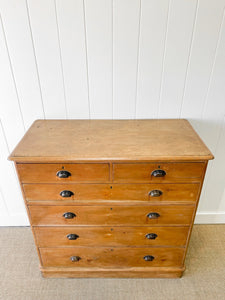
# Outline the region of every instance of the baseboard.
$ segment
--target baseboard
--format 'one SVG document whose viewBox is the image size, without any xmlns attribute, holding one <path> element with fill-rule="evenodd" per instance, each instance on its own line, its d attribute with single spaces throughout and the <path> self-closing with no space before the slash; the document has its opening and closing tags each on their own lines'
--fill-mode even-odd
<svg viewBox="0 0 225 300">
<path fill-rule="evenodd" d="M 13 215 L 9 215 L 11 216 L 4 215 L 0 215 L 0 226 L 30 226 L 30 224 L 28 218 L 26 214 L 17 214 Z"/>
<path fill-rule="evenodd" d="M 195 221 L 194 223 L 197 224 L 216 224 L 225 223 L 225 211 L 221 211 L 223 212 L 200 212 L 196 214 Z"/>
</svg>

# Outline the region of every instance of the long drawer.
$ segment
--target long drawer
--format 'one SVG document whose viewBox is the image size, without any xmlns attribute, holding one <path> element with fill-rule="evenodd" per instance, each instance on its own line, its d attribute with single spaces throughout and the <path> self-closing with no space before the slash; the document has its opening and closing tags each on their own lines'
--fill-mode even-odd
<svg viewBox="0 0 225 300">
<path fill-rule="evenodd" d="M 121 248 L 99 247 L 100 248 L 80 247 L 75 248 L 39 248 L 42 262 L 44 267 L 95 267 L 102 268 L 106 267 L 110 268 L 121 267 L 169 267 L 182 266 L 182 264 L 184 253 L 184 248 L 126 248 L 128 247 Z"/>
<path fill-rule="evenodd" d="M 44 164 L 27 163 L 25 164 L 17 164 L 17 168 L 20 179 L 22 183 L 57 183 L 80 182 L 100 182 L 109 181 L 109 164 L 105 163 L 86 163 L 60 164 L 56 164 L 52 163 Z"/>
<path fill-rule="evenodd" d="M 182 182 L 187 181 L 200 182 L 204 173 L 205 163 L 114 163 L 113 166 L 113 181 L 118 183 L 127 182 L 144 182 Z"/>
<path fill-rule="evenodd" d="M 157 201 L 188 202 L 193 203 L 196 201 L 199 191 L 200 185 L 192 183 L 188 184 L 110 184 L 45 184 L 24 184 L 23 187 L 25 195 L 27 201 L 46 200 L 100 200 L 98 199 L 107 200 L 117 200 L 128 201 L 132 200 L 145 201 Z"/>
<path fill-rule="evenodd" d="M 100 226 L 113 225 L 117 226 L 124 225 L 140 226 L 161 225 L 159 224 L 168 225 L 190 225 L 194 211 L 194 206 L 186 206 L 182 205 L 178 206 L 155 205 L 143 206 L 81 206 L 69 206 L 29 205 L 29 209 L 32 225 L 86 225 L 102 225 Z"/>
<path fill-rule="evenodd" d="M 46 227 L 34 227 L 35 236 L 36 238 L 38 247 L 63 247 L 86 246 L 94 246 L 98 245 L 98 247 L 103 246 L 126 246 L 131 245 L 132 247 L 139 246 L 178 246 L 182 247 L 186 245 L 186 243 L 189 227 L 95 227 L 84 226 L 50 227 Z"/>
</svg>

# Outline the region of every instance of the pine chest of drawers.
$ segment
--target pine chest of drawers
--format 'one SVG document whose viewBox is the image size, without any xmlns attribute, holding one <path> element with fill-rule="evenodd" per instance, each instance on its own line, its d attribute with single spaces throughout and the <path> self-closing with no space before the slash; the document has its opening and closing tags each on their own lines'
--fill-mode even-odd
<svg viewBox="0 0 225 300">
<path fill-rule="evenodd" d="M 206 169 L 208 160 L 214 158 L 210 152 L 186 120 L 36 120 L 9 158 L 15 162 L 40 261 L 40 268 L 44 277 L 180 277 L 185 269 L 184 261 Z"/>
</svg>

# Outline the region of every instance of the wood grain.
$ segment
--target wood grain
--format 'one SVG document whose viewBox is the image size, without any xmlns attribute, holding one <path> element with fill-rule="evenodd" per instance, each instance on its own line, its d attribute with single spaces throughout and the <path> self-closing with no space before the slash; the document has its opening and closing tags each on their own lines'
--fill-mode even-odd
<svg viewBox="0 0 225 300">
<path fill-rule="evenodd" d="M 184 261 L 200 194 L 208 159 L 213 157 L 195 133 L 186 120 L 98 121 L 67 121 L 36 121 L 14 152 L 23 150 L 23 157 L 12 155 L 16 165 L 40 260 L 42 274 L 46 277 L 112 277 L 180 277 L 184 269 Z M 55 174 L 60 170 L 68 171 L 72 175 L 65 179 L 59 179 Z M 165 171 L 165 177 L 154 177 L 151 172 L 159 169 Z M 62 197 L 61 192 L 66 190 L 72 192 L 71 197 Z M 147 255 L 152 255 L 154 259 L 150 262 L 143 259 Z M 71 262 L 71 256 L 79 256 L 78 262 Z M 154 197 L 151 192 L 159 189 L 160 194 Z M 68 234 L 74 234 L 76 238 L 72 240 L 68 239 Z M 154 234 L 155 239 L 148 238 L 148 234 Z M 65 218 L 65 213 L 72 215 L 72 218 Z M 34 152 L 38 151 L 39 157 Z M 169 160 L 171 154 L 174 157 Z"/>
<path fill-rule="evenodd" d="M 181 203 L 194 204 L 199 193 L 199 184 L 56 184 L 23 184 L 24 193 L 27 201 L 52 200 L 64 202 L 70 201 L 71 202 L 76 202 L 82 200 L 104 200 L 117 200 L 125 202 L 136 201 L 144 201 L 150 203 L 157 202 L 164 203 L 168 202 L 175 203 Z M 68 190 L 74 193 L 72 196 L 66 198 L 61 196 L 60 193 L 64 190 Z M 158 190 L 162 192 L 162 196 L 154 197 L 149 194 L 149 193 L 154 190 Z"/>
<path fill-rule="evenodd" d="M 186 243 L 189 227 L 138 227 L 106 227 L 86 226 L 84 227 L 80 226 L 50 227 L 39 226 L 34 228 L 35 235 L 37 240 L 37 246 L 42 248 L 53 247 L 68 247 L 81 246 L 96 247 L 96 245 L 101 246 L 126 246 L 130 245 L 132 247 L 139 246 L 175 246 L 184 247 Z M 66 236 L 70 234 L 75 234 L 79 236 L 76 240 L 69 240 Z M 154 239 L 149 239 L 145 236 L 150 233 L 154 233 L 158 236 Z"/>
<path fill-rule="evenodd" d="M 41 272 L 43 277 L 48 278 L 100 278 L 158 278 L 177 278 L 181 277 L 185 269 L 184 265 L 183 267 L 150 267 L 116 268 L 112 269 L 106 268 L 92 268 L 94 267 L 86 268 L 73 268 L 65 267 L 67 268 L 59 267 L 40 267 Z"/>
<path fill-rule="evenodd" d="M 166 160 L 183 161 L 206 160 L 214 158 L 212 154 L 200 139 L 187 120 L 174 120 L 169 120 L 64 120 L 37 120 L 32 126 L 12 153 L 8 159 L 25 162 L 46 162 L 91 161 L 126 160 L 161 161 Z"/>
<path fill-rule="evenodd" d="M 80 182 L 92 182 L 109 181 L 109 164 L 102 163 L 100 164 L 95 163 L 89 164 L 75 164 L 77 163 L 71 164 L 66 164 L 62 163 L 60 164 L 17 164 L 17 167 L 21 182 L 24 183 L 57 183 Z M 56 176 L 57 172 L 62 170 L 66 170 L 72 174 L 67 178 L 60 178 Z"/>
<path fill-rule="evenodd" d="M 44 267 L 87 267 L 112 268 L 121 267 L 119 268 L 134 267 L 182 267 L 182 260 L 184 253 L 184 248 L 113 248 L 103 247 L 99 248 L 83 247 L 77 247 L 75 248 L 40 248 L 40 250 L 42 261 Z M 147 255 L 155 256 L 153 261 L 146 261 L 142 258 Z M 78 256 L 82 259 L 76 262 L 73 262 L 70 260 L 71 256 Z"/>
<path fill-rule="evenodd" d="M 114 206 L 116 205 L 108 206 L 63 206 L 59 205 L 55 206 L 39 205 L 37 206 L 29 205 L 31 220 L 33 226 L 42 225 L 40 226 L 51 225 L 96 225 L 103 226 L 112 225 L 116 226 L 125 225 L 137 226 L 139 225 L 143 226 L 160 225 L 190 225 L 193 216 L 194 206 L 186 206 L 182 205 L 170 206 L 163 205 L 159 206 L 150 205 L 146 206 Z M 64 219 L 63 214 L 67 212 L 73 212 L 77 216 L 72 219 Z M 146 216 L 152 212 L 156 212 L 160 214 L 160 217 L 156 219 L 150 219 Z"/>
<path fill-rule="evenodd" d="M 113 164 L 113 174 L 114 182 L 159 182 L 163 183 L 168 182 L 185 182 L 189 181 L 200 182 L 204 172 L 205 163 L 169 163 L 159 162 L 157 163 L 135 163 L 129 164 L 125 163 L 117 164 Z M 155 177 L 151 175 L 153 171 L 158 169 L 166 171 L 166 175 L 163 177 Z"/>
</svg>

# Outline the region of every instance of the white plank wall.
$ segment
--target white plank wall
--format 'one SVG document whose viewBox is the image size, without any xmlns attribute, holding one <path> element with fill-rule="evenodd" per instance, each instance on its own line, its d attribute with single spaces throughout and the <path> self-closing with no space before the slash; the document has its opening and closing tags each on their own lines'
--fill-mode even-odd
<svg viewBox="0 0 225 300">
<path fill-rule="evenodd" d="M 108 119 L 151 118 L 187 118 L 210 148 L 216 157 L 209 165 L 196 219 L 196 223 L 225 223 L 225 77 L 225 0 L 57 0 L 0 0 L 0 226 L 29 225 L 26 214 L 14 166 L 6 159 L 10 153 L 34 120 L 40 118 Z"/>
</svg>

